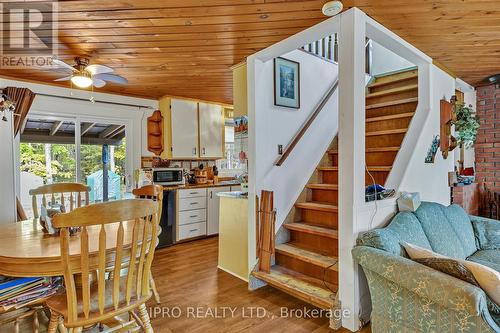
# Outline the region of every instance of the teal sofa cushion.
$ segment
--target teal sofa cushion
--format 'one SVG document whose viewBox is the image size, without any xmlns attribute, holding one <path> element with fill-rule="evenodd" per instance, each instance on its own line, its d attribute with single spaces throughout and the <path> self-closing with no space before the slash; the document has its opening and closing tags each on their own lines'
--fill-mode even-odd
<svg viewBox="0 0 500 333">
<path fill-rule="evenodd" d="M 475 239 L 474 231 L 471 220 L 469 216 L 464 210 L 463 208 L 455 204 L 453 204 L 447 207 L 443 207 L 444 213 L 448 219 L 448 221 L 456 233 L 459 239 L 463 249 L 465 257 L 470 256 L 478 250 Z"/>
<path fill-rule="evenodd" d="M 454 258 L 463 259 L 467 257 L 466 253 L 456 232 L 449 222 L 444 212 L 445 207 L 436 203 L 426 202 L 422 202 L 419 208 L 414 213 L 419 220 L 423 230 L 431 246 L 433 251 L 446 256 Z"/>
<path fill-rule="evenodd" d="M 473 226 L 476 232 L 476 238 L 479 248 L 485 250 L 491 250 L 495 249 L 500 250 L 500 221 L 477 217 L 472 217 L 473 221 Z"/>
<path fill-rule="evenodd" d="M 417 218 L 411 212 L 399 212 L 392 220 L 388 226 L 382 229 L 377 229 L 361 234 L 357 240 L 357 244 L 377 248 L 401 256 L 407 256 L 405 250 L 401 244 L 405 242 L 413 244 L 427 249 L 432 250 L 431 246 Z"/>
<path fill-rule="evenodd" d="M 496 271 L 500 272 L 500 251 L 498 250 L 480 250 L 475 253 L 466 259 L 489 267 L 496 270 Z"/>
</svg>

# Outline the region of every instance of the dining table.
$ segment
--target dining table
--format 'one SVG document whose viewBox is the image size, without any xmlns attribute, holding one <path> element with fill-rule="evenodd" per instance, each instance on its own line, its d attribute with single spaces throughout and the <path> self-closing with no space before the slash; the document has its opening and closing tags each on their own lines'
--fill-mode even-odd
<svg viewBox="0 0 500 333">
<path fill-rule="evenodd" d="M 0 275 L 15 277 L 44 277 L 63 276 L 63 266 L 62 262 L 59 237 L 45 233 L 38 219 L 34 218 L 18 222 L 6 223 L 1 226 L 0 239 Z M 98 254 L 100 225 L 88 227 L 89 253 L 89 268 L 98 269 Z M 106 262 L 113 265 L 117 234 L 119 222 L 105 225 L 106 231 Z M 74 273 L 81 272 L 80 241 L 79 232 L 70 237 L 70 264 Z M 123 247 L 126 251 L 132 242 L 132 238 L 134 221 L 123 221 L 124 234 Z M 103 324 L 110 326 L 119 325 L 125 321 L 120 318 L 114 318 Z M 128 330 L 125 326 L 122 331 L 127 332 Z M 62 326 L 59 331 L 65 331 Z"/>
</svg>

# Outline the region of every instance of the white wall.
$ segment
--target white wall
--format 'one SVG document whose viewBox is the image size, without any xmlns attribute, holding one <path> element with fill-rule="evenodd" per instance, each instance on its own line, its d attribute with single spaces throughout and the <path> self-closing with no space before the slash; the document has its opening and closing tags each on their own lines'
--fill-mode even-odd
<svg viewBox="0 0 500 333">
<path fill-rule="evenodd" d="M 256 130 L 255 136 L 256 144 L 255 160 L 256 172 L 255 184 L 257 195 L 262 190 L 274 190 L 274 202 L 277 212 L 276 231 L 284 220 L 333 139 L 337 133 L 338 123 L 338 98 L 336 92 L 330 99 L 318 117 L 283 165 L 279 167 L 274 165 L 278 157 L 278 143 L 286 147 L 298 130 L 333 84 L 339 72 L 336 65 L 302 51 L 296 50 L 282 56 L 300 63 L 300 109 L 294 109 L 274 106 L 273 65 L 272 60 L 259 64 L 256 69 L 255 114 L 253 119 Z"/>
<path fill-rule="evenodd" d="M 439 150 L 436 155 L 435 162 L 431 164 L 424 162 L 425 158 L 430 147 L 434 136 L 440 134 L 440 101 L 443 97 L 448 101 L 455 93 L 455 83 L 454 78 L 437 67 L 433 65 L 431 67 L 431 108 L 414 149 L 411 159 L 400 186 L 400 191 L 420 192 L 422 200 L 438 202 L 444 204 L 450 204 L 450 195 L 448 183 L 448 172 L 453 171 L 454 165 L 454 158 L 452 154 L 445 160 Z"/>
<path fill-rule="evenodd" d="M 416 66 L 414 64 L 372 40 L 372 65 L 371 74 L 374 76 L 404 69 Z"/>
<path fill-rule="evenodd" d="M 158 101 L 154 100 L 122 96 L 95 92 L 93 95 L 96 101 L 101 101 L 134 105 L 134 106 L 115 105 L 76 99 L 81 98 L 88 99 L 90 96 L 89 92 L 75 89 L 69 89 L 0 78 L 0 87 L 25 87 L 39 94 L 52 95 L 48 96 L 37 95 L 30 110 L 30 114 L 37 114 L 47 116 L 68 117 L 91 121 L 101 119 L 126 125 L 127 147 L 127 168 L 131 174 L 134 169 L 140 167 L 140 156 L 147 151 L 146 145 L 144 120 L 153 110 L 146 107 L 158 108 Z M 0 154 L 6 157 L 1 161 L 3 180 L 7 185 L 0 188 L 5 189 L 6 199 L 0 201 L 1 214 L 8 212 L 17 192 L 18 196 L 20 186 L 18 177 L 19 163 L 19 136 L 13 139 L 10 131 L 8 137 L 2 129 L 0 136 L 5 136 L 5 142 L 9 145 L 1 145 Z M 16 217 L 10 214 L 2 219 L 0 214 L 0 221 L 14 222 Z M 14 182 L 11 188 L 7 186 L 10 181 Z M 69 97 L 75 99 L 59 98 L 61 97 Z M 12 170 L 7 167 L 13 165 Z"/>
</svg>

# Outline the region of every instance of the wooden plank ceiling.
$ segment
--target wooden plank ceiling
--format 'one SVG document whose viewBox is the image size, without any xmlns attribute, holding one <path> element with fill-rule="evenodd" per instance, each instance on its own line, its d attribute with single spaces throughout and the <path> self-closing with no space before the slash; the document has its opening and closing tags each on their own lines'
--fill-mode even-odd
<svg viewBox="0 0 500 333">
<path fill-rule="evenodd" d="M 121 0 L 115 1 L 99 0 L 59 1 L 59 56 L 70 64 L 74 56 L 88 56 L 92 63 L 105 64 L 114 68 L 116 72 L 129 80 L 129 84 L 125 86 L 110 84 L 98 90 L 142 97 L 157 98 L 167 94 L 228 103 L 232 103 L 232 81 L 231 66 L 242 61 L 249 55 L 325 19 L 320 10 L 325 0 Z M 474 85 L 478 85 L 486 76 L 500 72 L 500 0 L 345 0 L 345 8 L 355 5 L 457 74 L 461 78 Z M 49 83 L 55 79 L 64 76 L 63 72 L 0 69 L 3 75 Z M 59 85 L 69 86 L 68 82 Z"/>
</svg>

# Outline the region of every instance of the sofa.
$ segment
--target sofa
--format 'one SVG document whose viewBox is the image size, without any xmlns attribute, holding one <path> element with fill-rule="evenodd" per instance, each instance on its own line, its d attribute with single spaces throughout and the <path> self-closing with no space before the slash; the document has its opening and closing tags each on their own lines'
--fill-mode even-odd
<svg viewBox="0 0 500 333">
<path fill-rule="evenodd" d="M 463 333 L 500 332 L 500 307 L 489 299 L 483 290 L 474 285 L 410 260 L 402 245 L 407 242 L 449 257 L 474 261 L 500 271 L 500 244 L 499 221 L 469 215 L 458 205 L 445 206 L 435 203 L 423 202 L 415 212 L 399 212 L 386 227 L 366 232 L 360 235 L 352 252 L 354 260 L 361 266 L 367 279 L 372 303 L 371 322 L 372 333 L 403 332 L 459 332 Z"/>
</svg>

